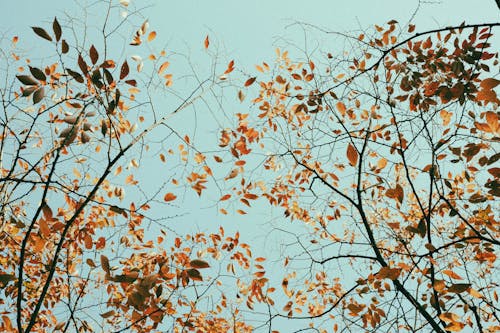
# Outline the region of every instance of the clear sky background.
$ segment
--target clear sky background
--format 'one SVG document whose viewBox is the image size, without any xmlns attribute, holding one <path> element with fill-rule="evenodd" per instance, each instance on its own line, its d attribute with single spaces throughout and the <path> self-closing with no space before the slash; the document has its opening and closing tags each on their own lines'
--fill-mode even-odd
<svg viewBox="0 0 500 333">
<path fill-rule="evenodd" d="M 158 36 L 168 49 L 190 54 L 194 63 L 205 63 L 207 59 L 203 52 L 203 41 L 206 35 L 210 35 L 211 43 L 225 59 L 234 59 L 238 68 L 254 73 L 253 65 L 265 61 L 272 64 L 275 46 L 294 45 L 303 49 L 305 41 L 312 48 L 319 44 L 321 48 L 342 49 L 344 45 L 334 45 L 328 34 L 317 34 L 315 38 L 305 38 L 303 30 L 294 22 L 308 23 L 329 31 L 346 32 L 360 32 L 376 24 L 382 25 L 393 18 L 404 26 L 411 20 L 417 27 L 416 32 L 451 25 L 457 25 L 464 21 L 468 23 L 495 22 L 500 21 L 500 13 L 494 0 L 452 0 L 430 1 L 406 0 L 311 0 L 307 1 L 289 0 L 146 0 L 131 0 L 130 7 L 143 8 L 143 14 L 150 22 L 151 30 L 158 31 Z M 229 230 L 242 230 L 242 240 L 253 244 L 255 255 L 265 255 L 279 248 L 279 242 L 283 240 L 283 235 L 269 238 L 270 228 L 267 222 L 277 216 L 272 224 L 286 223 L 281 212 L 258 205 L 245 216 L 233 215 L 221 216 L 214 207 L 206 208 L 203 201 L 196 201 L 196 196 L 188 196 L 178 203 L 180 212 L 186 214 L 172 222 L 186 231 L 205 230 L 222 223 Z M 5 37 L 20 36 L 25 47 L 30 48 L 29 41 L 35 38 L 30 26 L 48 26 L 55 16 L 61 17 L 64 13 L 76 18 L 84 12 L 78 6 L 90 6 L 96 1 L 50 0 L 0 0 L 0 31 Z M 236 112 L 248 113 L 249 107 L 239 104 L 235 97 L 230 107 Z M 191 119 L 181 118 L 176 120 L 180 125 L 184 124 L 188 133 Z M 100 22 L 99 17 L 90 17 L 89 22 Z M 154 182 L 158 174 L 154 173 L 147 181 Z M 215 139 L 214 133 L 206 133 L 208 138 Z M 195 135 L 204 136 L 201 128 Z M 173 215 L 177 212 L 173 209 L 168 214 Z"/>
</svg>

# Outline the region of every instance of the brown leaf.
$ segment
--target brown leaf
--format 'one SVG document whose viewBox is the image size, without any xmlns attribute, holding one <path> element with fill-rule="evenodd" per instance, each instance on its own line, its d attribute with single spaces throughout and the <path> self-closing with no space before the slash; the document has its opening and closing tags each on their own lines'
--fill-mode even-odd
<svg viewBox="0 0 500 333">
<path fill-rule="evenodd" d="M 419 236 L 423 238 L 425 237 L 427 230 L 426 222 L 424 218 L 421 218 L 418 224 L 417 229 Z"/>
<path fill-rule="evenodd" d="M 61 51 L 64 55 L 65 54 L 69 51 L 69 46 L 66 41 L 67 40 L 62 40 L 61 47 Z"/>
<path fill-rule="evenodd" d="M 120 74 L 120 80 L 124 79 L 129 73 L 129 67 L 127 61 L 125 60 L 121 67 Z"/>
<path fill-rule="evenodd" d="M 74 71 L 68 68 L 66 70 L 70 76 L 72 76 L 77 82 L 82 83 L 84 82 L 84 79 L 82 75 L 77 72 Z"/>
<path fill-rule="evenodd" d="M 42 28 L 38 27 L 32 27 L 33 31 L 39 36 L 49 41 L 52 41 L 52 37 Z"/>
<path fill-rule="evenodd" d="M 44 95 L 44 89 L 45 88 L 41 87 L 35 91 L 33 95 L 33 103 L 36 104 L 40 102 L 43 99 Z"/>
<path fill-rule="evenodd" d="M 404 196 L 404 191 L 402 187 L 398 184 L 397 183 L 395 190 L 396 199 L 401 203 L 403 202 Z"/>
<path fill-rule="evenodd" d="M 25 97 L 29 96 L 39 87 L 35 86 L 27 86 L 29 87 L 24 87 L 22 90 L 22 96 Z"/>
<path fill-rule="evenodd" d="M 15 275 L 9 274 L 0 273 L 0 283 L 3 285 L 11 281 L 16 280 L 16 279 Z"/>
<path fill-rule="evenodd" d="M 399 276 L 401 272 L 401 269 L 399 268 L 382 267 L 378 273 L 377 276 L 378 278 L 383 279 L 387 278 L 392 280 L 396 280 Z"/>
<path fill-rule="evenodd" d="M 240 90 L 238 92 L 238 100 L 239 98 L 240 102 L 243 102 L 245 98 L 245 97 L 244 93 Z"/>
<path fill-rule="evenodd" d="M 211 266 L 206 262 L 202 260 L 197 259 L 193 259 L 195 260 L 190 261 L 190 267 L 193 268 L 199 269 L 208 268 Z"/>
<path fill-rule="evenodd" d="M 197 281 L 203 281 L 201 274 L 197 269 L 191 268 L 186 271 L 190 279 Z"/>
<path fill-rule="evenodd" d="M 349 144 L 347 148 L 347 150 L 346 154 L 348 159 L 351 166 L 355 166 L 357 165 L 358 157 L 358 153 L 357 151 L 352 144 Z"/>
<path fill-rule="evenodd" d="M 100 259 L 101 261 L 101 266 L 105 272 L 109 274 L 110 272 L 110 267 L 108 258 L 105 255 L 101 255 Z"/>
<path fill-rule="evenodd" d="M 108 311 L 99 315 L 103 318 L 108 318 L 114 315 L 115 314 L 115 310 L 112 310 Z"/>
<path fill-rule="evenodd" d="M 255 82 L 256 78 L 257 77 L 252 77 L 248 79 L 244 84 L 245 87 L 247 87 L 251 85 Z"/>
<path fill-rule="evenodd" d="M 82 72 L 82 73 L 86 75 L 88 72 L 88 67 L 85 61 L 81 55 L 82 54 L 79 54 L 78 59 L 78 64 Z"/>
<path fill-rule="evenodd" d="M 91 60 L 92 64 L 96 64 L 99 56 L 97 51 L 94 45 L 93 44 L 90 48 L 89 53 Z"/>
<path fill-rule="evenodd" d="M 56 39 L 56 41 L 59 41 L 61 37 L 62 33 L 62 30 L 60 25 L 55 16 L 53 23 L 53 29 Z"/>
<path fill-rule="evenodd" d="M 19 81 L 25 85 L 38 85 L 38 83 L 33 77 L 26 75 L 16 75 L 16 77 Z"/>
<path fill-rule="evenodd" d="M 500 168 L 496 167 L 488 169 L 488 172 L 496 178 L 500 178 Z"/>
<path fill-rule="evenodd" d="M 46 76 L 43 71 L 35 67 L 33 67 L 29 66 L 30 71 L 33 76 L 40 81 L 46 81 Z"/>
<path fill-rule="evenodd" d="M 457 293 L 461 293 L 466 291 L 470 288 L 471 284 L 467 283 L 460 283 L 456 284 L 452 284 L 448 289 L 448 292 Z"/>
</svg>

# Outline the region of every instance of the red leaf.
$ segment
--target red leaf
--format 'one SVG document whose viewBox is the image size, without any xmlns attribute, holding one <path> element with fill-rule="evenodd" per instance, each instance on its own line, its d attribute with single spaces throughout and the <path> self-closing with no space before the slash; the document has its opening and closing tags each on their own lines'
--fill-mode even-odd
<svg viewBox="0 0 500 333">
<path fill-rule="evenodd" d="M 207 35 L 204 41 L 204 45 L 205 49 L 208 49 L 209 45 L 210 44 L 208 35 Z"/>
</svg>

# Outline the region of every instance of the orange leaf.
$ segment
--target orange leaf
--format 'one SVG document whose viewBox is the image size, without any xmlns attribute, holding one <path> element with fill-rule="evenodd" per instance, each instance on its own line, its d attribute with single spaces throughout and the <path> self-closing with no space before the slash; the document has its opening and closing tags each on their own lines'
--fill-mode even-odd
<svg viewBox="0 0 500 333">
<path fill-rule="evenodd" d="M 457 332 L 462 331 L 462 330 L 465 326 L 466 325 L 460 322 L 453 322 L 444 328 L 447 329 L 445 330 L 452 332 Z"/>
<path fill-rule="evenodd" d="M 337 102 L 336 106 L 337 110 L 341 113 L 342 116 L 345 116 L 346 112 L 346 108 L 345 104 L 339 101 L 340 102 Z"/>
<path fill-rule="evenodd" d="M 450 278 L 462 280 L 463 278 L 451 270 L 443 270 L 442 273 L 450 277 Z"/>
<path fill-rule="evenodd" d="M 355 166 L 357 165 L 358 157 L 358 153 L 352 144 L 349 144 L 347 148 L 347 157 L 351 166 Z"/>
<path fill-rule="evenodd" d="M 162 74 L 163 71 L 167 68 L 168 68 L 168 67 L 170 63 L 167 61 L 165 62 L 159 67 L 158 74 Z"/>
<path fill-rule="evenodd" d="M 209 36 L 207 35 L 204 41 L 204 45 L 205 49 L 208 49 L 210 43 L 209 40 Z"/>
<path fill-rule="evenodd" d="M 175 194 L 168 192 L 170 193 L 165 194 L 164 199 L 164 201 L 169 202 L 175 200 L 177 198 Z"/>
<path fill-rule="evenodd" d="M 150 32 L 147 39 L 148 41 L 149 42 L 155 39 L 157 34 L 155 31 L 151 31 L 153 32 Z"/>
<path fill-rule="evenodd" d="M 223 201 L 228 200 L 231 196 L 230 194 L 227 194 L 223 196 L 218 200 Z"/>
<path fill-rule="evenodd" d="M 494 88 L 498 85 L 500 84 L 500 80 L 499 80 L 492 78 L 485 78 L 480 84 L 481 88 L 485 89 L 490 90 Z"/>
<path fill-rule="evenodd" d="M 39 229 L 41 234 L 46 238 L 50 236 L 51 231 L 48 225 L 46 220 L 43 218 L 42 217 L 39 221 Z"/>
<path fill-rule="evenodd" d="M 256 78 L 257 77 L 251 77 L 253 78 L 249 78 L 244 84 L 245 87 L 247 87 L 251 85 L 255 82 Z"/>
</svg>

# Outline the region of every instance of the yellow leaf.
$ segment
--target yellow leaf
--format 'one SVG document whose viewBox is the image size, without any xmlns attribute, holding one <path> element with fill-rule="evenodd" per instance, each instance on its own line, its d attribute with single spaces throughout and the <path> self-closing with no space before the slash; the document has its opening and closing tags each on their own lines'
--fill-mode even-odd
<svg viewBox="0 0 500 333">
<path fill-rule="evenodd" d="M 441 110 L 440 112 L 440 116 L 442 119 L 444 127 L 445 126 L 446 126 L 450 123 L 451 119 L 451 117 L 452 113 L 445 110 Z"/>
</svg>

